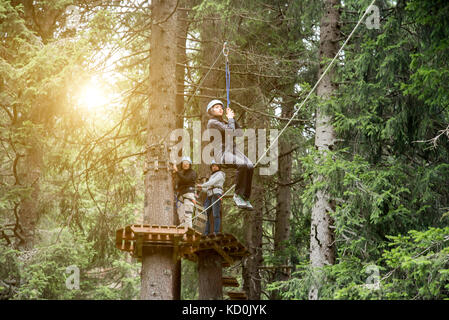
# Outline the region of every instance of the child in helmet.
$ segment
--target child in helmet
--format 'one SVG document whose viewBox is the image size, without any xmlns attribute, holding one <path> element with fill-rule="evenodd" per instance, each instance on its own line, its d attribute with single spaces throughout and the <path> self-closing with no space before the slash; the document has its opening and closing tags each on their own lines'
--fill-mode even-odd
<svg viewBox="0 0 449 320">
<path fill-rule="evenodd" d="M 204 203 L 204 208 L 207 208 L 207 220 L 205 229 L 204 234 L 208 235 L 210 230 L 211 224 L 211 215 L 213 215 L 214 221 L 213 232 L 216 234 L 220 232 L 220 225 L 221 197 L 223 193 L 223 185 L 225 181 L 225 174 L 218 165 L 213 159 L 210 166 L 212 173 L 208 181 L 204 183 L 198 185 L 198 187 L 207 192 L 207 197 Z"/>
<path fill-rule="evenodd" d="M 177 208 L 177 212 L 180 223 L 181 224 L 187 227 L 192 228 L 192 216 L 194 207 L 195 199 L 195 184 L 197 176 L 196 172 L 191 168 L 192 162 L 190 157 L 183 157 L 181 161 L 181 169 L 180 171 L 174 163 L 173 169 L 176 174 L 175 186 L 175 190 L 178 198 L 182 204 Z"/>
<path fill-rule="evenodd" d="M 206 110 L 210 117 L 207 126 L 208 129 L 218 129 L 222 136 L 221 145 L 221 159 L 217 159 L 217 162 L 224 164 L 228 166 L 237 168 L 236 183 L 235 192 L 233 198 L 237 206 L 242 209 L 253 210 L 253 208 L 249 200 L 251 193 L 252 178 L 254 169 L 254 165 L 243 153 L 238 150 L 233 142 L 226 146 L 225 139 L 226 134 L 231 134 L 234 136 L 241 136 L 242 134 L 235 130 L 240 129 L 240 128 L 234 118 L 234 113 L 232 109 L 228 108 L 226 110 L 227 122 L 223 118 L 223 112 L 224 104 L 219 100 L 213 100 L 209 102 Z"/>
</svg>

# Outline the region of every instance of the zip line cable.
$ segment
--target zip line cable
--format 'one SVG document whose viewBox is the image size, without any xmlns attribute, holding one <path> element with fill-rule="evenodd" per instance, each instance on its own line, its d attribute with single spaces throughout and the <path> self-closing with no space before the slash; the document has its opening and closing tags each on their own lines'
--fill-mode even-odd
<svg viewBox="0 0 449 320">
<path fill-rule="evenodd" d="M 191 96 L 189 98 L 185 104 L 185 106 L 187 106 L 196 94 L 196 93 L 203 83 L 204 81 L 207 77 L 212 69 L 215 65 L 219 59 L 223 51 L 221 50 L 207 72 L 201 80 Z M 182 113 L 180 114 L 184 114 L 185 108 L 184 106 L 184 109 Z"/>
<path fill-rule="evenodd" d="M 374 4 L 375 0 L 373 0 L 364 13 L 350 34 L 337 53 L 329 64 L 313 87 L 298 108 L 284 127 L 280 132 L 273 142 L 269 147 L 258 160 L 255 165 L 255 167 L 271 148 L 272 146 L 278 139 L 286 129 L 296 116 L 316 88 L 333 64 L 354 33 L 368 12 L 368 9 Z"/>
<path fill-rule="evenodd" d="M 341 47 L 332 60 L 328 65 L 322 74 L 303 101 L 299 106 L 290 119 L 267 149 L 264 152 L 254 165 L 255 168 L 266 154 L 272 147 L 293 120 L 309 98 L 323 78 L 327 73 L 334 63 L 335 61 L 351 38 L 354 33 L 361 23 L 367 14 L 369 9 L 373 6 L 375 0 L 373 0 L 355 26 Z M 192 218 L 192 223 L 193 220 L 213 206 L 215 203 L 219 201 L 237 185 L 235 183 L 217 200 L 202 211 Z M 228 68 L 226 68 L 226 79 L 228 102 L 229 100 L 228 75 Z M 226 42 L 224 43 L 223 54 L 225 49 Z M 228 64 L 227 60 L 228 60 L 226 52 L 226 65 Z"/>
</svg>

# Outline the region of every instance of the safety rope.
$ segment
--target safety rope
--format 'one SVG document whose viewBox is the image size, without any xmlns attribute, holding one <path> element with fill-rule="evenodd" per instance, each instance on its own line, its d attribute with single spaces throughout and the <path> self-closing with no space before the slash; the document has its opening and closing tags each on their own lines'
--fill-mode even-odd
<svg viewBox="0 0 449 320">
<path fill-rule="evenodd" d="M 314 92 L 318 85 L 334 63 L 335 61 L 351 38 L 354 33 L 367 14 L 369 9 L 370 9 L 376 0 L 373 0 L 355 26 L 351 32 L 348 37 L 332 60 L 328 65 L 322 74 L 298 108 L 293 114 L 292 116 L 284 127 L 279 133 L 274 140 L 265 151 L 259 159 L 255 163 L 254 167 L 256 167 L 266 154 L 272 148 L 274 144 L 279 138 L 283 133 L 296 116 L 303 106 L 307 101 L 313 92 Z M 230 191 L 235 188 L 236 184 L 234 184 L 218 199 L 213 203 L 211 204 L 196 216 L 195 218 L 201 214 L 205 212 L 210 208 L 217 202 L 220 200 Z M 228 74 L 225 75 L 228 76 Z"/>
<path fill-rule="evenodd" d="M 230 102 L 229 91 L 230 93 L 230 78 L 229 61 L 228 57 L 229 53 L 229 49 L 227 46 L 227 42 L 224 42 L 223 49 L 223 54 L 225 57 L 226 62 L 225 63 L 226 84 L 227 103 L 227 108 L 229 108 Z"/>
<path fill-rule="evenodd" d="M 306 102 L 317 87 L 318 85 L 331 67 L 346 45 L 368 12 L 368 9 L 374 4 L 375 0 L 373 0 L 367 8 L 362 16 L 341 47 L 320 77 L 298 108 L 294 113 L 287 123 L 267 149 L 258 160 L 254 166 L 256 166 L 260 161 L 272 147 L 296 116 Z"/>
</svg>

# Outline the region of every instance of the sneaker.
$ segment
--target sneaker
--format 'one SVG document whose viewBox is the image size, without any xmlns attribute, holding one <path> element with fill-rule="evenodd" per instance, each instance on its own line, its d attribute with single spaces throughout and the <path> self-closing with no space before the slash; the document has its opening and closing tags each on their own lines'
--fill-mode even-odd
<svg viewBox="0 0 449 320">
<path fill-rule="evenodd" d="M 250 202 L 249 201 L 249 200 L 244 201 L 246 202 L 246 209 L 250 211 L 253 211 L 254 209 Z"/>
<path fill-rule="evenodd" d="M 246 201 L 240 196 L 236 194 L 234 194 L 233 199 L 238 208 L 245 209 L 247 208 Z"/>
</svg>

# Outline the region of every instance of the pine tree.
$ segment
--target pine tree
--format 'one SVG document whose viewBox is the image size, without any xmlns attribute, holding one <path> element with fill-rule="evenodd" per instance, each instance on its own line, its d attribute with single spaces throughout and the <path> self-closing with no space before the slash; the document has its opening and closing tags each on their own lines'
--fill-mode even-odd
<svg viewBox="0 0 449 320">
<path fill-rule="evenodd" d="M 149 79 L 150 89 L 150 105 L 148 119 L 148 164 L 155 157 L 168 164 L 168 152 L 167 137 L 171 130 L 175 129 L 177 124 L 176 109 L 176 74 L 177 34 L 176 1 L 153 1 L 152 6 L 152 22 L 150 48 L 150 75 Z M 175 298 L 178 279 L 177 265 L 173 259 L 173 248 L 161 247 L 148 247 L 144 246 L 142 255 L 141 294 L 141 299 L 158 300 L 170 300 Z M 150 168 L 145 177 L 145 223 L 160 225 L 175 225 L 174 198 L 174 188 L 170 170 L 165 169 L 155 170 Z"/>
<path fill-rule="evenodd" d="M 312 268 L 318 269 L 326 265 L 331 265 L 335 263 L 335 249 L 333 225 L 332 219 L 330 215 L 335 209 L 335 203 L 331 198 L 325 187 L 317 190 L 315 203 L 312 209 L 312 215 L 310 241 L 310 260 Z M 319 53 L 320 65 L 320 76 L 322 75 L 327 64 L 327 59 L 331 59 L 338 53 L 338 40 L 340 35 L 339 28 L 339 0 L 327 0 L 324 5 L 324 14 L 320 26 L 320 49 Z M 320 105 L 317 110 L 316 118 L 315 137 L 315 146 L 322 158 L 328 157 L 330 152 L 335 146 L 336 138 L 331 116 L 327 114 L 324 106 Z M 317 95 L 325 101 L 331 99 L 337 88 L 333 81 L 333 72 L 329 71 L 322 79 L 317 88 Z M 319 295 L 319 279 L 318 283 L 314 283 L 311 288 L 309 294 L 309 299 L 314 300 L 318 299 Z M 326 181 L 326 177 L 322 176 L 316 176 L 314 184 L 321 184 Z M 321 160 L 318 160 L 317 166 Z"/>
</svg>

